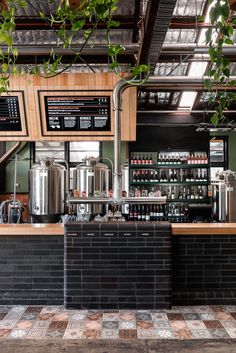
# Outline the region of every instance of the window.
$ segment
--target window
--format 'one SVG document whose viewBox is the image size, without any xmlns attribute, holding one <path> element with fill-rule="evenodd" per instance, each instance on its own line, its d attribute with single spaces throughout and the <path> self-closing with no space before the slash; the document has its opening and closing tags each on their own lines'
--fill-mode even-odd
<svg viewBox="0 0 236 353">
<path fill-rule="evenodd" d="M 100 142 L 93 141 L 95 142 L 35 142 L 35 156 L 34 160 L 36 161 L 40 159 L 44 159 L 48 157 L 53 158 L 60 160 L 66 160 L 68 164 L 70 173 L 70 188 L 72 188 L 72 184 L 73 172 L 77 164 L 81 163 L 85 157 L 93 157 L 98 158 L 100 154 Z"/>
</svg>

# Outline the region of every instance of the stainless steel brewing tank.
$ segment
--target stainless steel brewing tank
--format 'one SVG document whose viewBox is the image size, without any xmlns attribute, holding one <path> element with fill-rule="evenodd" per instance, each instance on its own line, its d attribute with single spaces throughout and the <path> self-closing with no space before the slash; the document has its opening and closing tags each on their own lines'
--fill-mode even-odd
<svg viewBox="0 0 236 353">
<path fill-rule="evenodd" d="M 54 162 L 53 159 L 44 159 L 46 160 L 41 160 L 37 163 L 33 165 L 29 172 L 29 211 L 33 222 L 46 223 L 50 223 L 59 221 L 60 215 L 64 214 L 65 210 L 65 195 L 67 175 L 66 169 L 61 165 Z"/>
<path fill-rule="evenodd" d="M 97 160 L 93 158 L 89 158 L 84 160 L 82 164 L 79 164 L 73 172 L 73 190 L 81 196 L 79 197 L 94 197 L 103 195 L 104 196 L 108 196 L 108 192 L 111 187 L 111 179 L 110 170 L 108 166 L 102 163 L 97 163 Z M 86 212 L 92 215 L 105 212 L 107 208 L 103 205 L 96 204 L 90 205 L 86 204 L 82 204 L 78 206 L 78 211 L 82 213 Z"/>
</svg>

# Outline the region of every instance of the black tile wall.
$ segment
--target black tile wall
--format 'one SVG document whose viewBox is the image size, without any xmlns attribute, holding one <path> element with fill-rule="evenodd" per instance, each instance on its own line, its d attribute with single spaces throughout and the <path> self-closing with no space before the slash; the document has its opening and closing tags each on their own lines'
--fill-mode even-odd
<svg viewBox="0 0 236 353">
<path fill-rule="evenodd" d="M 2 235 L 0 238 L 0 305 L 63 305 L 63 269 L 64 249 L 63 236 L 60 235 L 56 236 L 39 235 L 27 236 L 12 236 Z"/>
<path fill-rule="evenodd" d="M 68 308 L 111 309 L 146 309 L 167 308 L 171 307 L 172 286 L 171 249 L 171 228 L 169 224 L 141 223 L 126 223 L 121 224 L 113 223 L 106 224 L 90 223 L 69 224 L 65 226 L 65 298 L 64 305 Z"/>
<path fill-rule="evenodd" d="M 236 235 L 177 235 L 172 238 L 173 250 L 173 303 L 177 305 L 232 304 L 236 304 Z"/>
</svg>

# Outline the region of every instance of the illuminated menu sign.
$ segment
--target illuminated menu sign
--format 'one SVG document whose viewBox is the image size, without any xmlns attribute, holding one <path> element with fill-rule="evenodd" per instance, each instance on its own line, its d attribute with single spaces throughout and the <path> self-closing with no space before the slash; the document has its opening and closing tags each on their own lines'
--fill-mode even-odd
<svg viewBox="0 0 236 353">
<path fill-rule="evenodd" d="M 22 129 L 20 117 L 19 103 L 18 98 L 17 96 L 1 96 L 0 99 L 0 131 L 21 131 Z"/>
<path fill-rule="evenodd" d="M 110 96 L 46 96 L 44 98 L 45 102 L 47 125 L 47 131 L 111 131 L 110 112 Z"/>
</svg>

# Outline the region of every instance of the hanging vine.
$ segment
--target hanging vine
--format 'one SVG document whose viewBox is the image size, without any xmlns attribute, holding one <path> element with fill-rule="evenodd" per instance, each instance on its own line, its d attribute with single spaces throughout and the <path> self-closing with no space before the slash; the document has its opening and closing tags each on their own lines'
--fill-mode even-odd
<svg viewBox="0 0 236 353">
<path fill-rule="evenodd" d="M 38 74 L 46 78 L 61 74 L 77 62 L 85 63 L 93 72 L 93 68 L 83 59 L 83 51 L 85 47 L 93 47 L 95 43 L 98 29 L 98 24 L 102 23 L 106 31 L 107 52 L 109 60 L 109 67 L 121 78 L 125 80 L 126 74 L 132 77 L 128 80 L 132 84 L 140 84 L 148 77 L 149 69 L 148 65 L 141 65 L 130 67 L 130 71 L 124 75 L 119 60 L 119 55 L 124 52 L 125 48 L 119 44 L 113 44 L 111 40 L 110 33 L 111 29 L 119 28 L 120 23 L 113 20 L 113 16 L 119 5 L 119 0 L 60 0 L 47 0 L 51 3 L 58 3 L 56 9 L 55 13 L 46 14 L 38 11 L 34 4 L 33 0 L 0 0 L 0 42 L 2 49 L 0 49 L 0 93 L 4 92 L 10 89 L 9 84 L 10 75 L 21 74 L 26 74 L 24 69 L 19 70 L 17 64 L 18 50 L 13 41 L 14 32 L 16 29 L 16 8 L 30 6 L 37 12 L 39 17 L 45 21 L 53 31 L 57 38 L 57 48 L 66 49 L 71 52 L 72 58 L 69 64 L 63 64 L 63 54 L 56 54 L 53 47 L 48 59 L 41 65 L 34 65 L 30 70 L 30 74 Z M 79 38 L 79 44 L 75 45 L 75 38 Z"/>
<path fill-rule="evenodd" d="M 227 111 L 231 103 L 236 100 L 236 94 L 232 91 L 228 90 L 229 86 L 235 86 L 236 82 L 230 78 L 230 61 L 224 54 L 224 45 L 234 45 L 232 38 L 234 30 L 234 25 L 236 25 L 236 20 L 234 17 L 235 12 L 230 7 L 230 1 L 226 0 L 210 0 L 209 4 L 213 3 L 210 12 L 210 22 L 211 26 L 206 32 L 205 41 L 209 48 L 210 63 L 208 73 L 208 77 L 205 81 L 205 86 L 210 93 L 209 104 L 207 108 L 215 107 L 215 111 L 211 118 L 212 124 L 216 125 L 226 121 L 225 115 L 225 111 Z"/>
</svg>

